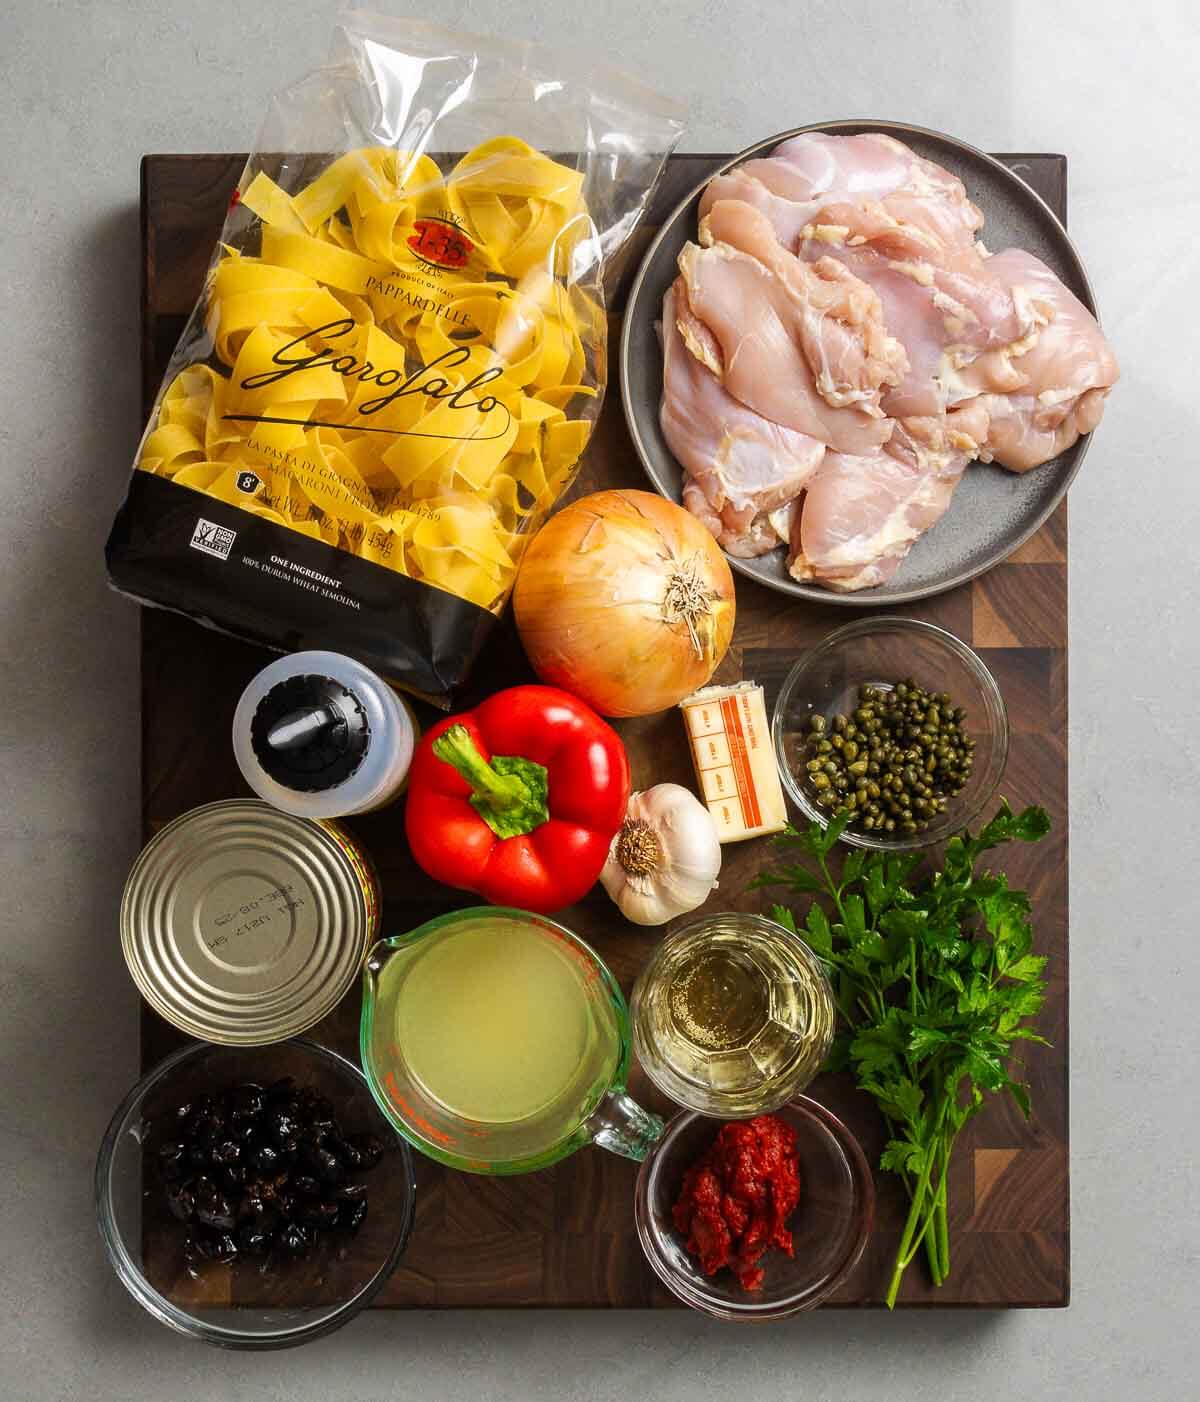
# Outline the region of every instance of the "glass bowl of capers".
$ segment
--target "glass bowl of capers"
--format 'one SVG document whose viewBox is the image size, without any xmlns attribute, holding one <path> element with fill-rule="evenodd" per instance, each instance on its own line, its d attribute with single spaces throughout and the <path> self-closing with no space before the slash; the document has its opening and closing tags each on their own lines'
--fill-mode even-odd
<svg viewBox="0 0 1200 1402">
<path fill-rule="evenodd" d="M 780 772 L 789 797 L 807 819 L 825 824 L 842 808 L 851 812 L 842 840 L 856 847 L 902 850 L 932 846 L 971 823 L 993 797 L 1007 762 L 1009 735 L 1006 707 L 996 682 L 977 654 L 952 634 L 937 626 L 901 616 L 859 620 L 835 631 L 796 663 L 783 684 L 773 715 L 773 739 Z"/>
</svg>

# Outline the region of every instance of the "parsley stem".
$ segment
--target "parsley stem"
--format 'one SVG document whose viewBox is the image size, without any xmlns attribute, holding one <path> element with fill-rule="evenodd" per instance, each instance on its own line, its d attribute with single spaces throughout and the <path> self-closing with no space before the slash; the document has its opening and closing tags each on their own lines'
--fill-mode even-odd
<svg viewBox="0 0 1200 1402">
<path fill-rule="evenodd" d="M 846 918 L 841 899 L 841 886 L 833 880 L 824 855 L 818 854 L 817 859 L 829 893 L 840 918 L 844 925 Z"/>
<path fill-rule="evenodd" d="M 912 1197 L 912 1202 L 895 1260 L 893 1272 L 886 1298 L 887 1308 L 893 1309 L 903 1275 L 937 1217 L 937 1193 L 945 1191 L 944 1167 L 935 1193 L 935 1201 L 928 1210 L 923 1210 L 925 1198 L 930 1186 L 931 1175 L 944 1144 L 944 1123 L 949 1107 L 949 1100 L 943 1096 L 923 1166 Z M 941 1254 L 940 1249 L 937 1254 L 940 1264 Z M 935 1275 L 935 1283 L 942 1283 Z"/>
</svg>

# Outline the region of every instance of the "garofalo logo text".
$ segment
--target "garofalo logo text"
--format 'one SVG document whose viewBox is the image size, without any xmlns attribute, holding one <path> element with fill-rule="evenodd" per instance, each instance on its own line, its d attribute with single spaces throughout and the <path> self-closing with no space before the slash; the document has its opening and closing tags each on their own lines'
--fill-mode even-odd
<svg viewBox="0 0 1200 1402">
<path fill-rule="evenodd" d="M 469 424 L 477 430 L 459 433 L 436 433 L 354 425 L 357 431 L 468 441 L 486 441 L 504 436 L 511 422 L 511 411 L 493 395 L 471 396 L 505 373 L 500 365 L 481 372 L 456 389 L 445 374 L 470 360 L 471 350 L 465 345 L 450 350 L 408 376 L 394 368 L 377 369 L 372 363 L 330 348 L 313 352 L 306 343 L 308 336 L 319 336 L 330 342 L 352 333 L 357 324 L 350 318 L 325 324 L 279 348 L 271 358 L 277 368 L 252 375 L 240 381 L 240 388 L 250 390 L 268 387 L 304 370 L 325 366 L 346 378 L 374 385 L 386 392 L 359 405 L 356 412 L 366 418 L 404 398 L 417 395 L 443 403 L 447 409 L 487 417 L 497 410 L 504 420 L 494 431 L 491 422 L 481 434 L 478 417 Z M 347 424 L 306 418 L 245 414 L 223 415 L 226 421 L 295 424 L 305 428 L 320 427 L 345 428 Z"/>
</svg>

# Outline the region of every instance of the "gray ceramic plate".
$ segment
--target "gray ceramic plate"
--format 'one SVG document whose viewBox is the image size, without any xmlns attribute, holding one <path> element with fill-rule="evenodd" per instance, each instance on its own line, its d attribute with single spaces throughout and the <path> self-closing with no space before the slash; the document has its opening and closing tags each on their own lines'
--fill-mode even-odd
<svg viewBox="0 0 1200 1402">
<path fill-rule="evenodd" d="M 787 575 L 783 548 L 753 560 L 729 559 L 734 569 L 766 586 L 800 598 L 859 607 L 904 603 L 937 594 L 974 578 L 1006 558 L 1045 522 L 1066 492 L 1090 443 L 1087 435 L 1060 456 L 1022 476 L 981 463 L 969 466 L 945 517 L 916 543 L 890 584 L 845 595 L 794 581 Z M 1054 213 L 1022 180 L 993 158 L 951 137 L 922 128 L 883 121 L 846 121 L 801 127 L 772 137 L 733 157 L 721 170 L 767 153 L 786 138 L 811 130 L 847 134 L 874 131 L 889 133 L 961 178 L 987 219 L 981 236 L 992 251 L 1019 245 L 1043 259 L 1093 312 L 1094 298 L 1079 256 Z M 675 277 L 678 252 L 696 234 L 698 198 L 711 175 L 671 213 L 646 255 L 632 287 L 626 311 L 620 351 L 620 369 L 626 417 L 635 446 L 654 486 L 666 497 L 680 502 L 682 470 L 667 446 L 658 421 L 663 375 L 658 331 L 663 295 Z"/>
</svg>

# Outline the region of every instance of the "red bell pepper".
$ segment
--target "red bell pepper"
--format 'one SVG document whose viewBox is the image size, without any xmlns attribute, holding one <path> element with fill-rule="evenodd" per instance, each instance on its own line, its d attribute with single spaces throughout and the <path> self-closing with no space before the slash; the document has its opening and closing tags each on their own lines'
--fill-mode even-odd
<svg viewBox="0 0 1200 1402">
<path fill-rule="evenodd" d="M 583 702 L 556 688 L 528 684 L 501 691 L 472 711 L 440 721 L 421 739 L 411 767 L 406 816 L 407 839 L 415 859 L 430 876 L 448 885 L 476 892 L 492 903 L 550 914 L 580 899 L 596 881 L 608 855 L 612 838 L 624 820 L 630 792 L 630 770 L 624 746 L 616 732 Z"/>
</svg>

